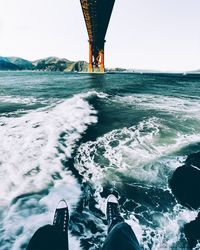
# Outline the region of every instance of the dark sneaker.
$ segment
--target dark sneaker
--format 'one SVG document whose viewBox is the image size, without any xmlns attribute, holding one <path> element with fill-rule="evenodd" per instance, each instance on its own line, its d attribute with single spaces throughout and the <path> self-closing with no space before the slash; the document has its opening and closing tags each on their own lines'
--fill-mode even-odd
<svg viewBox="0 0 200 250">
<path fill-rule="evenodd" d="M 108 196 L 106 204 L 106 214 L 107 218 L 108 232 L 118 223 L 121 222 L 125 221 L 124 220 L 120 213 L 119 204 L 117 198 L 112 194 Z"/>
<path fill-rule="evenodd" d="M 65 200 L 62 200 L 59 202 L 54 215 L 53 226 L 54 226 L 60 231 L 64 232 L 68 232 L 69 215 L 69 212 L 67 204 Z"/>
</svg>

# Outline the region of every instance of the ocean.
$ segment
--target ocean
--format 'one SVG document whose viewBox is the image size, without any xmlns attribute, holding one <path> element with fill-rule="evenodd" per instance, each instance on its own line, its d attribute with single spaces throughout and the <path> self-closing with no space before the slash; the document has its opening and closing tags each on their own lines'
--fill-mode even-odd
<svg viewBox="0 0 200 250">
<path fill-rule="evenodd" d="M 175 169 L 183 164 L 187 156 L 191 153 L 200 151 L 200 75 L 156 74 L 113 74 L 97 75 L 45 72 L 0 72 L 0 250 L 24 250 L 33 233 L 41 226 L 52 222 L 55 209 L 60 199 L 66 199 L 71 214 L 69 233 L 70 249 L 99 249 L 106 236 L 106 228 L 104 210 L 106 196 L 111 193 L 118 195 L 121 210 L 123 215 L 135 232 L 143 249 L 187 249 L 187 243 L 182 231 L 183 225 L 196 217 L 197 213 L 181 206 L 172 195 L 168 182 Z"/>
</svg>

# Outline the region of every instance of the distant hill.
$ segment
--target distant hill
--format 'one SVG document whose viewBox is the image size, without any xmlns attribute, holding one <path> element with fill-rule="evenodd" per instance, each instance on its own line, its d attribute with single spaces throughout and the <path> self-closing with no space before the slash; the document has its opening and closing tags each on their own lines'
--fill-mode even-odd
<svg viewBox="0 0 200 250">
<path fill-rule="evenodd" d="M 33 62 L 34 67 L 36 70 L 51 71 L 65 71 L 71 64 L 71 62 L 70 61 L 66 59 L 62 59 L 55 57 L 47 57 L 49 58 L 40 59 Z"/>
<path fill-rule="evenodd" d="M 33 63 L 27 60 L 21 58 L 15 57 L 7 57 L 7 60 L 11 63 L 17 65 L 19 69 L 24 70 L 32 70 L 34 66 L 33 67 Z"/>
<path fill-rule="evenodd" d="M 14 57 L 0 57 L 0 70 L 26 70 L 47 71 L 55 71 L 76 72 L 85 72 L 87 71 L 88 63 L 84 61 L 78 61 L 76 62 L 70 61 L 64 58 L 50 57 L 33 61 L 29 61 L 22 58 Z"/>
<path fill-rule="evenodd" d="M 19 70 L 19 67 L 16 65 L 10 62 L 8 62 L 10 61 L 6 59 L 8 58 L 0 57 L 0 70 Z"/>
<path fill-rule="evenodd" d="M 41 59 L 34 61 L 29 61 L 25 59 L 16 57 L 1 57 L 0 55 L 0 71 L 8 71 L 13 70 L 11 71 L 19 70 L 17 71 L 23 70 L 44 71 L 51 71 L 72 72 L 87 72 L 88 70 L 88 63 L 84 61 L 71 61 L 67 59 L 63 58 L 53 57 L 49 57 Z M 108 68 L 105 70 L 109 73 L 139 73 L 143 74 L 148 73 L 168 73 L 166 72 L 162 72 L 154 70 L 148 70 L 117 68 Z M 196 70 L 192 71 L 184 72 L 182 73 L 189 74 L 200 74 L 200 70 Z"/>
<path fill-rule="evenodd" d="M 70 73 L 70 71 L 75 72 L 87 72 L 88 70 L 88 63 L 84 61 L 77 61 L 79 62 L 75 62 L 70 65 L 65 71 L 69 71 Z"/>
</svg>

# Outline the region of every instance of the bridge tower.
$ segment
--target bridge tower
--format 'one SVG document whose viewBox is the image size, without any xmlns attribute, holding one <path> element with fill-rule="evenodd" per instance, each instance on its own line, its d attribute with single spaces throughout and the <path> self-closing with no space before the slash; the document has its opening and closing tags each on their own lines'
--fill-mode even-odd
<svg viewBox="0 0 200 250">
<path fill-rule="evenodd" d="M 89 45 L 89 59 L 88 72 L 92 73 L 93 72 L 99 72 L 103 73 L 105 71 L 104 58 L 104 50 L 105 38 L 110 19 L 115 1 L 116 0 L 80 0 L 85 21 L 88 33 L 89 41 L 88 39 Z"/>
</svg>

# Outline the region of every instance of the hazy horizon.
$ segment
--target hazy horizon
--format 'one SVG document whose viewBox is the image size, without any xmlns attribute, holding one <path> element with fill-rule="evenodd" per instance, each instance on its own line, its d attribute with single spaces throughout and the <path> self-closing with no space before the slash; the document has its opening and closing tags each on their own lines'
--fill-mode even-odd
<svg viewBox="0 0 200 250">
<path fill-rule="evenodd" d="M 107 68 L 118 67 L 149 70 L 174 71 L 186 71 L 200 69 L 199 57 L 200 59 L 200 33 L 198 25 L 200 21 L 199 8 L 200 10 L 200 2 L 197 0 L 186 1 L 182 0 L 164 2 L 161 0 L 156 0 L 152 3 L 142 0 L 116 0 L 108 31 L 106 38 L 107 41 L 105 51 L 106 55 L 105 62 Z M 74 61 L 79 60 L 88 61 L 88 37 L 79 0 L 75 1 L 63 0 L 31 0 L 27 1 L 23 0 L 7 0 L 6 2 L 0 0 L 1 5 L 0 26 L 0 56 L 12 56 L 21 57 L 28 60 L 34 60 L 51 56 L 54 56 Z"/>
</svg>

